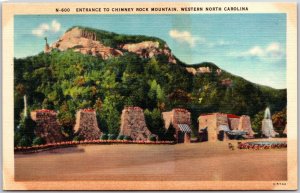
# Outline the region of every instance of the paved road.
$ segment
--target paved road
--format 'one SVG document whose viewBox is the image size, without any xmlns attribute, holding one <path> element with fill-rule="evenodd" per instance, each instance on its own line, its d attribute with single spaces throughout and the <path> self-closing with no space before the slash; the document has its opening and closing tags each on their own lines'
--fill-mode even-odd
<svg viewBox="0 0 300 193">
<path fill-rule="evenodd" d="M 228 150 L 226 142 L 219 142 L 213 143 L 205 142 L 207 143 L 167 145 L 138 145 L 130 144 L 126 145 L 122 144 L 116 145 L 82 145 L 77 147 L 73 147 L 58 149 L 32 154 L 15 154 L 15 179 L 18 181 L 26 181 L 79 180 L 173 180 L 222 181 L 220 180 L 236 181 L 269 180 L 278 181 L 287 179 L 287 153 L 286 149 L 265 150 Z"/>
</svg>

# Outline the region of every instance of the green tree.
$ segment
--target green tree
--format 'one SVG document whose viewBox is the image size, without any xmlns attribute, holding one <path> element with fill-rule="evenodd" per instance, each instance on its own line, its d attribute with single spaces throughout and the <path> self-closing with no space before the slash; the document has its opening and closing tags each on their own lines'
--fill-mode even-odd
<svg viewBox="0 0 300 193">
<path fill-rule="evenodd" d="M 112 134 L 116 134 L 116 136 L 119 132 L 120 124 L 120 114 L 118 110 L 118 104 L 121 99 L 121 96 L 117 95 L 116 96 L 110 95 L 105 98 L 103 103 L 102 108 L 100 115 L 101 116 L 101 120 L 105 122 L 105 123 L 101 125 L 106 125 L 109 133 Z"/>
<path fill-rule="evenodd" d="M 160 140 L 163 136 L 165 132 L 164 123 L 161 113 L 159 109 L 156 108 L 152 110 L 154 111 L 150 111 L 147 109 L 144 111 L 145 119 L 147 126 L 151 132 L 151 133 L 156 135 L 160 137 L 159 138 Z"/>
<path fill-rule="evenodd" d="M 15 139 L 15 146 L 31 146 L 32 142 L 35 137 L 34 130 L 36 126 L 36 123 L 32 120 L 30 116 L 26 116 L 28 117 L 24 117 L 21 121 L 20 124 L 15 133 L 16 138 Z"/>
<path fill-rule="evenodd" d="M 287 119 L 286 109 L 285 107 L 282 111 L 276 112 L 272 115 L 272 119 L 273 125 L 276 129 L 282 132 L 285 128 L 286 127 Z"/>
<path fill-rule="evenodd" d="M 257 134 L 261 134 L 262 121 L 264 117 L 264 110 L 263 110 L 259 112 L 252 118 L 254 119 L 251 119 L 251 124 L 254 132 L 259 133 Z"/>
</svg>

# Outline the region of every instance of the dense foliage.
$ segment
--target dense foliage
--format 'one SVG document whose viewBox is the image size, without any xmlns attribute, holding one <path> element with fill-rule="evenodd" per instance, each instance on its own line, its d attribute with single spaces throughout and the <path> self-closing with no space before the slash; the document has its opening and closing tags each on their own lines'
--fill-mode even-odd
<svg viewBox="0 0 300 193">
<path fill-rule="evenodd" d="M 78 109 L 85 108 L 92 108 L 96 109 L 99 127 L 106 133 L 118 135 L 120 126 L 120 115 L 124 106 L 138 106 L 145 109 L 145 116 L 149 130 L 163 139 L 165 134 L 161 112 L 170 110 L 175 107 L 182 107 L 187 109 L 192 113 L 193 130 L 197 132 L 197 118 L 202 113 L 218 112 L 231 113 L 239 115 L 246 114 L 253 118 L 268 106 L 274 111 L 280 111 L 286 107 L 286 90 L 279 90 L 254 84 L 224 71 L 219 76 L 215 71 L 218 67 L 210 62 L 191 66 L 196 67 L 203 66 L 212 68 L 212 73 L 195 75 L 190 74 L 186 70 L 187 65 L 178 60 L 177 64 L 169 64 L 166 55 L 160 55 L 149 58 L 142 58 L 133 53 L 124 53 L 124 55 L 106 60 L 89 55 L 84 55 L 70 50 L 63 52 L 54 49 L 50 54 L 41 53 L 37 55 L 14 60 L 15 117 L 16 135 L 19 143 L 32 143 L 34 136 L 31 128 L 25 128 L 22 121 L 23 97 L 26 93 L 28 100 L 28 106 L 29 110 L 44 108 L 56 110 L 64 133 L 70 140 L 74 138 L 72 129 L 75 123 L 75 114 Z M 119 36 L 113 33 L 96 31 L 103 39 L 103 33 L 111 41 L 110 45 L 126 41 L 136 42 L 146 39 L 142 37 L 134 39 L 130 36 Z M 225 86 L 220 83 L 224 78 L 230 78 L 234 83 L 230 86 Z"/>
</svg>

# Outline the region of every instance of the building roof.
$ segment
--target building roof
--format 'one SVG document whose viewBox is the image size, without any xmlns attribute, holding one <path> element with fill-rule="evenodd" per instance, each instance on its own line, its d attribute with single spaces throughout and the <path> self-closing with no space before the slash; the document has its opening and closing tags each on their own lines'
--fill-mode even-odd
<svg viewBox="0 0 300 193">
<path fill-rule="evenodd" d="M 239 116 L 232 114 L 227 114 L 227 117 L 230 118 L 241 118 Z"/>
<path fill-rule="evenodd" d="M 227 125 L 219 125 L 218 128 L 220 132 L 222 130 L 226 132 L 231 130 L 229 128 Z"/>
<path fill-rule="evenodd" d="M 185 133 L 191 133 L 192 131 L 190 127 L 188 126 L 190 125 L 184 124 L 178 124 L 178 125 L 180 129 L 180 131 L 184 132 Z"/>
<path fill-rule="evenodd" d="M 241 117 L 233 114 L 229 114 L 216 112 L 217 113 L 212 113 L 202 114 L 198 117 L 205 116 L 207 116 L 216 114 L 220 114 L 227 115 L 227 118 L 239 118 Z"/>
<path fill-rule="evenodd" d="M 230 135 L 235 135 L 242 136 L 240 135 L 245 135 L 248 133 L 245 131 L 236 130 L 233 130 L 226 132 Z"/>
</svg>

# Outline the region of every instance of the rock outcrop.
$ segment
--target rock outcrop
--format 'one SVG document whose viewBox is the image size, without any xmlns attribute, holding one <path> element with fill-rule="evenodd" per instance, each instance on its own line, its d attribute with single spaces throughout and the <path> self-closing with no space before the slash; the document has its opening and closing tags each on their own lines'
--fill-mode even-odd
<svg viewBox="0 0 300 193">
<path fill-rule="evenodd" d="M 208 67 L 200 67 L 196 68 L 192 67 L 186 67 L 187 72 L 188 72 L 194 75 L 199 74 L 201 74 L 212 73 L 211 69 Z"/>
<path fill-rule="evenodd" d="M 59 40 L 55 42 L 49 47 L 44 52 L 49 52 L 53 49 L 57 49 L 61 51 L 65 51 L 72 48 L 75 52 L 79 52 L 83 54 L 87 54 L 100 57 L 105 60 L 112 57 L 123 55 L 123 51 L 126 52 L 132 52 L 144 58 L 150 58 L 157 55 L 162 54 L 167 56 L 170 63 L 176 63 L 176 60 L 168 46 L 165 43 L 162 47 L 158 41 L 145 41 L 137 43 L 129 43 L 120 45 L 116 45 L 119 49 L 112 48 L 104 45 L 101 39 L 97 39 L 97 36 L 95 32 L 85 30 L 78 27 L 75 27 L 65 33 Z"/>
<path fill-rule="evenodd" d="M 231 79 L 227 78 L 222 80 L 221 79 L 221 84 L 227 87 L 228 87 L 232 86 L 233 82 Z"/>
<path fill-rule="evenodd" d="M 97 40 L 96 34 L 95 33 L 84 30 L 77 27 L 75 27 L 69 31 L 64 34 L 60 39 L 52 44 L 51 49 L 55 48 L 61 51 L 65 51 L 69 49 L 73 49 L 75 52 L 79 52 L 83 54 L 89 54 L 91 55 L 100 57 L 106 60 L 107 59 L 111 57 L 116 56 L 123 55 L 123 53 L 119 50 L 112 48 L 106 46 L 101 43 L 101 40 Z"/>
<path fill-rule="evenodd" d="M 176 60 L 170 50 L 168 46 L 165 44 L 163 48 L 160 48 L 159 42 L 149 41 L 142 41 L 144 42 L 136 43 L 124 44 L 121 48 L 126 51 L 135 53 L 144 58 L 150 58 L 157 55 L 162 54 L 166 55 L 168 58 L 168 62 L 176 64 Z"/>
<path fill-rule="evenodd" d="M 39 109 L 41 110 L 36 110 L 31 112 L 31 117 L 36 123 L 36 128 L 34 129 L 35 135 L 45 140 L 46 143 L 52 143 L 59 142 L 64 140 L 64 137 L 61 131 L 61 127 L 58 122 L 57 119 L 57 114 L 55 111 L 44 109 Z"/>
<path fill-rule="evenodd" d="M 147 127 L 146 124 L 143 110 L 139 107 L 125 107 L 122 112 L 121 119 L 121 124 L 120 135 L 130 136 L 133 140 L 146 141 L 148 140 L 151 134 L 151 133 Z"/>
<path fill-rule="evenodd" d="M 99 128 L 98 127 L 96 116 L 96 112 L 94 110 L 88 109 L 85 109 L 77 111 L 76 116 L 76 123 L 74 127 L 75 134 L 82 140 L 92 140 L 99 139 L 101 132 Z"/>
</svg>

